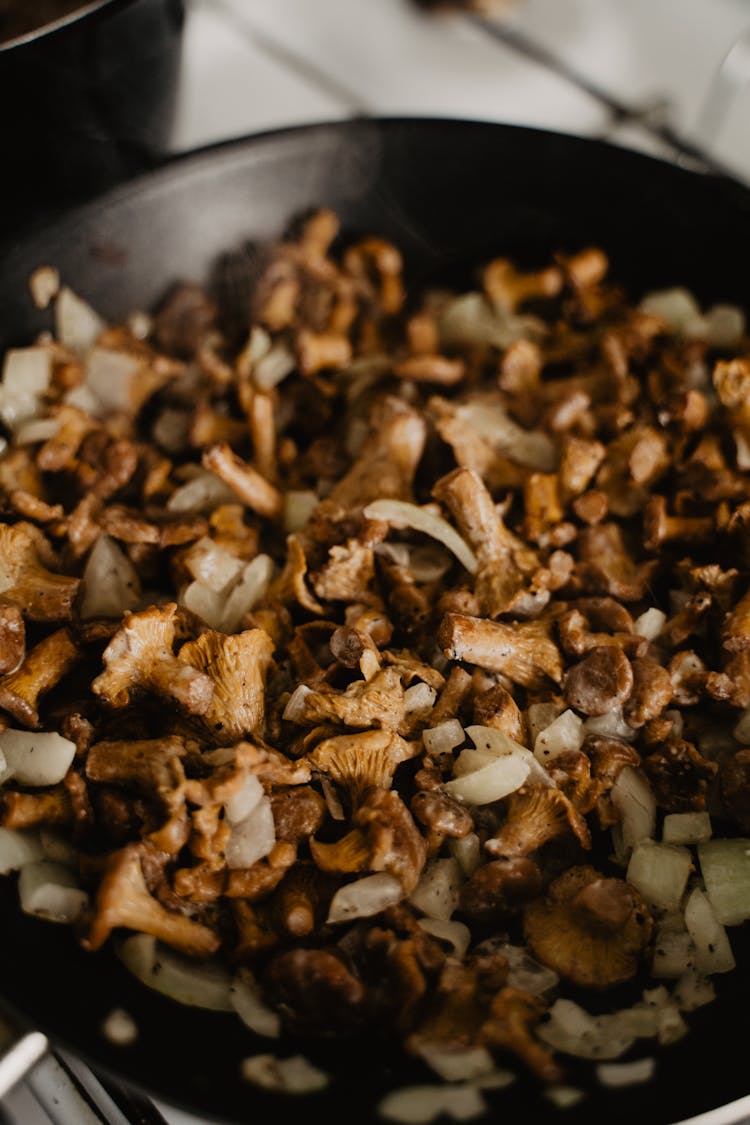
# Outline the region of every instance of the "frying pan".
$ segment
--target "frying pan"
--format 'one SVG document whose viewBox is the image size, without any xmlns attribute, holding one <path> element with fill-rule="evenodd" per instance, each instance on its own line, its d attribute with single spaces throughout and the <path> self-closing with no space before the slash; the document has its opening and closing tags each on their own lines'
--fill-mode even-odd
<svg viewBox="0 0 750 1125">
<path fill-rule="evenodd" d="M 502 251 L 530 265 L 545 261 L 552 252 L 600 243 L 611 256 L 613 271 L 636 295 L 646 289 L 677 284 L 690 286 L 702 301 L 733 301 L 750 308 L 750 192 L 738 184 L 701 175 L 601 143 L 526 129 L 451 120 L 402 119 L 337 123 L 287 130 L 206 150 L 167 165 L 35 230 L 19 232 L 0 256 L 0 346 L 24 342 L 49 323 L 48 315 L 32 308 L 25 282 L 33 267 L 49 262 L 108 318 L 152 304 L 175 278 L 205 278 L 220 253 L 247 240 L 279 235 L 293 214 L 322 203 L 338 210 L 348 232 L 378 232 L 403 246 L 413 285 L 432 279 L 466 282 L 472 265 Z M 394 1043 L 365 1038 L 310 1043 L 258 1040 L 231 1016 L 188 1009 L 148 991 L 127 974 L 113 956 L 84 954 L 68 931 L 19 914 L 13 881 L 0 879 L 0 997 L 11 1015 L 107 1073 L 208 1119 L 280 1125 L 311 1114 L 328 1125 L 375 1122 L 378 1099 L 391 1087 L 434 1080 L 426 1069 L 401 1057 Z M 740 969 L 717 980 L 718 1000 L 689 1017 L 691 1032 L 679 1043 L 657 1050 L 657 1073 L 649 1084 L 617 1090 L 596 1086 L 587 1067 L 570 1066 L 570 1081 L 587 1092 L 575 1110 L 558 1111 L 522 1076 L 511 1089 L 487 1093 L 492 1120 L 531 1120 L 538 1125 L 573 1119 L 581 1125 L 666 1125 L 709 1112 L 712 1125 L 736 1122 L 750 1111 L 750 943 L 746 928 L 730 931 Z M 300 1099 L 262 1093 L 240 1080 L 239 1060 L 269 1049 L 283 1055 L 301 1052 L 334 1077 L 328 1091 Z M 114 1046 L 101 1035 L 102 1020 L 116 1006 L 132 1014 L 140 1032 L 132 1046 Z"/>
</svg>

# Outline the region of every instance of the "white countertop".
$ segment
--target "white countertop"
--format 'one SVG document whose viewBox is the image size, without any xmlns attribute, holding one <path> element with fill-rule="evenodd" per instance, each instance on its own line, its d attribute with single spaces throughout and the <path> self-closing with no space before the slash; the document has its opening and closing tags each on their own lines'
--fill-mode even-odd
<svg viewBox="0 0 750 1125">
<path fill-rule="evenodd" d="M 204 144 L 291 124 L 347 118 L 354 114 L 435 115 L 502 121 L 597 137 L 671 157 L 675 154 L 652 136 L 637 119 L 663 120 L 750 183 L 750 4 L 745 0 L 517 0 L 508 17 L 508 25 L 582 77 L 634 111 L 635 117 L 622 122 L 607 107 L 573 81 L 487 36 L 460 16 L 424 16 L 406 0 L 188 0 L 180 94 L 171 148 L 176 154 Z M 3 1105 L 13 1125 L 49 1125 L 50 1119 L 27 1083 L 16 1088 Z M 198 1119 L 159 1105 L 169 1125 L 206 1125 Z M 84 1125 L 84 1111 L 71 1101 L 66 1118 L 57 1106 L 57 1120 Z M 728 72 L 736 74 L 736 89 L 726 98 Z M 700 125 L 713 104 L 719 111 L 717 120 Z M 47 1071 L 47 1085 L 57 1079 Z"/>
</svg>

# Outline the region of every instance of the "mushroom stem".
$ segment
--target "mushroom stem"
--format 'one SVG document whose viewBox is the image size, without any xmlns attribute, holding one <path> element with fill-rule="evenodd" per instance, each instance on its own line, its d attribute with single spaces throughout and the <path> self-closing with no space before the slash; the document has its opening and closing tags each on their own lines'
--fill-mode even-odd
<svg viewBox="0 0 750 1125">
<path fill-rule="evenodd" d="M 439 629 L 438 642 L 447 657 L 453 660 L 461 660 L 504 675 L 514 682 L 526 687 L 542 688 L 551 680 L 560 684 L 563 674 L 561 655 L 551 637 L 548 624 L 540 620 L 509 624 L 449 613 L 444 617 Z"/>
<path fill-rule="evenodd" d="M 283 504 L 282 495 L 264 476 L 232 451 L 228 443 L 220 442 L 207 447 L 203 452 L 202 461 L 203 466 L 224 481 L 245 505 L 263 517 L 274 519 L 280 515 Z"/>
<path fill-rule="evenodd" d="M 79 660 L 79 651 L 67 629 L 60 629 L 44 639 L 30 651 L 20 667 L 0 680 L 0 707 L 12 715 L 25 726 L 35 728 L 39 726 L 38 702 L 39 697 L 56 685 Z"/>
</svg>

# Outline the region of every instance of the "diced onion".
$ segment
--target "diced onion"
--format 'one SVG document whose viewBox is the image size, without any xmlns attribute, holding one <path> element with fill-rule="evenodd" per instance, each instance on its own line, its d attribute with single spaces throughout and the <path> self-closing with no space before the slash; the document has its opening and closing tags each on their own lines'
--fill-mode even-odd
<svg viewBox="0 0 750 1125">
<path fill-rule="evenodd" d="M 663 320 L 672 331 L 680 333 L 692 322 L 698 321 L 701 317 L 701 310 L 693 294 L 681 286 L 668 289 L 655 291 L 645 295 L 639 306 L 641 311 Z"/>
<path fill-rule="evenodd" d="M 548 702 L 531 704 L 526 710 L 525 717 L 529 735 L 530 745 L 534 746 L 538 735 L 553 723 L 563 710 L 563 706 L 555 702 Z"/>
<path fill-rule="evenodd" d="M 435 689 L 422 682 L 418 682 L 411 685 L 404 693 L 404 714 L 417 721 L 425 721 L 432 710 L 437 696 Z"/>
<path fill-rule="evenodd" d="M 41 418 L 34 418 L 20 424 L 13 435 L 16 446 L 31 444 L 48 441 L 58 433 L 61 423 L 58 417 L 45 417 Z"/>
<path fill-rule="evenodd" d="M 76 750 L 75 743 L 54 732 L 41 733 L 9 728 L 0 733 L 0 750 L 6 759 L 6 769 L 0 777 L 0 783 L 12 778 L 23 785 L 36 786 L 54 785 L 63 780 L 74 758 Z"/>
<path fill-rule="evenodd" d="M 249 775 L 243 782 L 239 790 L 230 796 L 225 803 L 225 811 L 227 819 L 231 824 L 238 824 L 245 820 L 256 807 L 264 795 L 263 786 L 256 775 Z"/>
<path fill-rule="evenodd" d="M 732 971 L 736 963 L 725 928 L 717 919 L 709 899 L 701 889 L 696 887 L 690 894 L 685 907 L 685 923 L 695 945 L 695 968 L 700 972 L 708 975 Z"/>
<path fill-rule="evenodd" d="M 682 1011 L 692 1011 L 711 1003 L 716 997 L 716 989 L 712 982 L 705 976 L 690 968 L 679 979 L 673 991 L 673 998 Z"/>
<path fill-rule="evenodd" d="M 704 842 L 712 837 L 712 830 L 710 814 L 704 811 L 683 813 L 674 813 L 666 815 L 663 823 L 662 838 L 664 843 L 677 844 L 695 844 Z"/>
<path fill-rule="evenodd" d="M 486 1109 L 486 1104 L 479 1090 L 473 1085 L 421 1085 L 402 1088 L 391 1092 L 382 1099 L 377 1108 L 380 1117 L 406 1125 L 424 1125 L 444 1115 L 460 1121 L 472 1119 L 483 1114 Z"/>
<path fill-rule="evenodd" d="M 587 1059 L 612 1059 L 620 1057 L 632 1046 L 636 1038 L 631 1028 L 626 1025 L 619 1013 L 593 1017 L 573 1001 L 558 998 L 549 1010 L 550 1019 L 537 1027 L 537 1035 L 547 1044 L 564 1053 Z"/>
<path fill-rule="evenodd" d="M 331 900 L 327 922 L 333 924 L 345 922 L 361 917 L 369 917 L 377 914 L 388 907 L 401 901 L 404 897 L 403 887 L 398 879 L 388 873 L 380 872 L 357 880 L 342 887 L 336 892 Z"/>
<path fill-rule="evenodd" d="M 451 853 L 457 860 L 465 876 L 469 877 L 481 863 L 482 853 L 481 842 L 476 832 L 470 832 L 465 837 L 451 840 L 449 845 Z"/>
<path fill-rule="evenodd" d="M 279 1014 L 268 1006 L 263 1000 L 259 986 L 254 976 L 248 968 L 241 968 L 232 981 L 229 994 L 230 1002 L 244 1024 L 256 1034 L 269 1038 L 278 1038 L 281 1032 L 281 1020 Z"/>
<path fill-rule="evenodd" d="M 623 850 L 627 857 L 638 842 L 654 837 L 656 825 L 656 801 L 648 781 L 641 772 L 630 766 L 626 766 L 621 770 L 611 791 L 611 799 L 621 818 L 620 825 Z"/>
<path fill-rule="evenodd" d="M 529 776 L 530 767 L 527 761 L 516 755 L 508 755 L 504 757 L 497 757 L 489 763 L 471 772 L 445 783 L 444 789 L 448 794 L 469 805 L 483 805 L 499 800 L 520 788 Z M 466 755 L 478 755 L 477 751 L 462 751 L 461 759 Z"/>
<path fill-rule="evenodd" d="M 687 848 L 657 843 L 650 840 L 644 840 L 635 845 L 627 870 L 627 881 L 636 888 L 650 905 L 669 911 L 679 908 L 693 866 L 692 855 Z"/>
<path fill-rule="evenodd" d="M 0 874 L 4 875 L 22 868 L 27 864 L 39 861 L 46 856 L 39 836 L 37 831 L 0 828 Z"/>
<path fill-rule="evenodd" d="M 88 303 L 64 285 L 59 291 L 55 304 L 55 337 L 65 346 L 80 356 L 84 356 L 93 345 L 100 334 L 107 325 Z"/>
<path fill-rule="evenodd" d="M 199 581 L 192 581 L 180 592 L 179 603 L 204 621 L 210 628 L 220 630 L 224 615 L 226 600 L 224 594 L 215 592 Z"/>
<path fill-rule="evenodd" d="M 536 961 L 523 947 L 515 946 L 508 942 L 502 941 L 495 947 L 506 956 L 509 968 L 507 985 L 520 989 L 533 995 L 541 995 L 556 987 L 559 982 L 559 977 L 554 971 Z"/>
<path fill-rule="evenodd" d="M 456 1046 L 430 1042 L 422 1042 L 417 1044 L 417 1052 L 430 1068 L 446 1082 L 472 1081 L 492 1072 L 495 1068 L 494 1060 L 488 1050 L 482 1046 Z"/>
<path fill-rule="evenodd" d="M 88 903 L 88 894 L 78 887 L 72 873 L 65 866 L 45 860 L 27 863 L 21 868 L 18 887 L 21 908 L 24 912 L 42 917 L 46 920 L 69 925 L 78 919 Z"/>
<path fill-rule="evenodd" d="M 621 711 L 614 707 L 610 712 L 599 716 L 590 716 L 584 722 L 584 730 L 586 737 L 604 737 L 630 741 L 634 740 L 638 732 L 631 727 L 625 722 Z"/>
<path fill-rule="evenodd" d="M 653 1057 L 649 1057 L 620 1063 L 606 1063 L 598 1064 L 596 1068 L 597 1078 L 602 1085 L 615 1088 L 645 1083 L 651 1080 L 655 1072 L 656 1062 Z"/>
<path fill-rule="evenodd" d="M 453 955 L 461 961 L 465 955 L 471 942 L 471 931 L 464 923 L 453 920 L 447 921 L 429 917 L 418 918 L 418 926 L 438 939 L 447 943 L 452 947 Z"/>
<path fill-rule="evenodd" d="M 425 729 L 422 733 L 423 742 L 427 752 L 438 757 L 449 754 L 464 741 L 465 737 L 464 731 L 458 719 L 452 719 L 444 722 L 435 727 Z"/>
<path fill-rule="evenodd" d="M 276 840 L 275 824 L 270 799 L 264 795 L 255 805 L 247 817 L 240 822 L 233 824 L 230 835 L 225 847 L 226 862 L 229 869 L 241 869 L 248 868 L 265 856 L 272 850 Z"/>
<path fill-rule="evenodd" d="M 431 918 L 447 921 L 459 905 L 460 889 L 464 880 L 460 866 L 455 858 L 437 859 L 426 868 L 409 900 L 421 912 Z"/>
<path fill-rule="evenodd" d="M 529 765 L 529 777 L 535 783 L 554 788 L 554 782 L 544 767 L 526 747 L 512 739 L 502 731 L 495 728 L 481 725 L 471 725 L 466 728 L 466 732 L 472 740 L 477 748 L 497 756 L 512 754 L 520 758 Z"/>
<path fill-rule="evenodd" d="M 274 572 L 273 560 L 266 553 L 257 556 L 246 565 L 238 581 L 228 594 L 221 620 L 221 627 L 225 632 L 232 633 L 239 628 L 243 617 L 250 612 L 268 588 Z"/>
<path fill-rule="evenodd" d="M 704 315 L 705 330 L 705 339 L 711 345 L 717 347 L 730 347 L 738 344 L 746 332 L 746 319 L 743 310 L 735 306 L 723 304 L 713 305 Z"/>
<path fill-rule="evenodd" d="M 477 571 L 477 560 L 474 553 L 465 541 L 445 519 L 408 502 L 391 499 L 379 499 L 369 504 L 363 511 L 366 518 L 388 522 L 397 527 L 408 527 L 428 535 L 440 542 L 453 553 L 466 570 L 473 574 Z"/>
<path fill-rule="evenodd" d="M 283 1059 L 267 1054 L 260 1054 L 243 1059 L 241 1065 L 241 1074 L 245 1080 L 264 1089 L 283 1093 L 300 1095 L 313 1093 L 327 1087 L 330 1080 L 328 1075 L 308 1061 L 304 1056 L 298 1055 Z"/>
<path fill-rule="evenodd" d="M 137 572 L 130 560 L 109 535 L 101 534 L 95 543 L 88 557 L 82 578 L 79 613 L 82 619 L 86 620 L 97 617 L 119 618 L 126 612 L 137 606 L 141 593 L 141 587 Z"/>
<path fill-rule="evenodd" d="M 312 514 L 319 504 L 319 498 L 313 490 L 290 490 L 285 493 L 284 500 L 284 527 L 287 534 L 299 532 L 306 526 Z"/>
<path fill-rule="evenodd" d="M 139 933 L 126 938 L 118 947 L 118 955 L 126 967 L 145 985 L 185 1005 L 217 1011 L 233 1011 L 233 1006 L 230 999 L 230 974 L 216 961 L 195 961 L 179 955 L 157 943 L 155 938 L 150 935 Z"/>
<path fill-rule="evenodd" d="M 204 536 L 196 541 L 184 557 L 185 566 L 195 580 L 217 593 L 224 591 L 239 575 L 242 569 L 242 562 L 223 548 L 219 547 L 208 537 Z"/>
<path fill-rule="evenodd" d="M 167 509 L 171 511 L 186 512 L 194 512 L 200 514 L 209 514 L 217 507 L 222 504 L 234 502 L 236 497 L 229 487 L 216 475 L 208 471 L 201 471 L 192 479 L 174 491 L 167 502 Z"/>
<path fill-rule="evenodd" d="M 557 1109 L 567 1109 L 579 1104 L 586 1096 L 585 1092 L 581 1088 L 565 1085 L 554 1085 L 546 1088 L 543 1092 L 543 1096 L 553 1104 Z"/>
<path fill-rule="evenodd" d="M 305 700 L 312 690 L 308 685 L 303 684 L 299 684 L 294 690 L 288 700 L 282 714 L 282 719 L 292 722 L 301 722 L 306 711 Z"/>
<path fill-rule="evenodd" d="M 270 390 L 281 382 L 295 369 L 296 363 L 295 358 L 291 350 L 281 343 L 274 345 L 255 365 L 253 372 L 253 378 L 256 386 L 262 390 Z"/>
<path fill-rule="evenodd" d="M 137 384 L 141 371 L 141 362 L 131 354 L 100 347 L 94 347 L 89 351 L 86 363 L 86 386 L 95 397 L 98 404 L 97 414 L 124 411 L 132 411 L 134 407 L 140 405 L 141 397 L 138 391 Z"/>
<path fill-rule="evenodd" d="M 25 348 L 9 349 L 5 354 L 2 377 L 3 391 L 9 396 L 30 396 L 37 397 L 45 393 L 49 388 L 52 370 L 52 353 L 49 348 L 41 346 L 33 346 Z"/>
<path fill-rule="evenodd" d="M 729 839 L 714 839 L 698 845 L 698 855 L 706 892 L 719 922 L 723 925 L 737 925 L 750 919 L 750 839 L 744 838 Z"/>
<path fill-rule="evenodd" d="M 515 463 L 546 472 L 556 469 L 558 457 L 555 442 L 542 430 L 527 430 L 515 422 L 499 402 L 481 399 L 464 403 L 455 407 L 455 418 L 475 431 L 477 437 L 486 441 L 500 453 Z"/>
<path fill-rule="evenodd" d="M 572 710 L 568 709 L 563 712 L 548 726 L 543 729 L 537 736 L 534 743 L 534 754 L 537 759 L 544 764 L 563 753 L 580 750 L 584 740 L 583 722 Z"/>
<path fill-rule="evenodd" d="M 651 968 L 652 975 L 658 979 L 680 979 L 686 971 L 695 966 L 695 947 L 692 939 L 684 924 L 684 916 L 680 913 L 666 916 L 658 926 L 654 941 Z"/>
<path fill-rule="evenodd" d="M 634 632 L 650 641 L 655 641 L 661 633 L 667 620 L 666 614 L 661 610 L 655 607 L 650 607 L 637 618 L 634 623 Z"/>
</svg>

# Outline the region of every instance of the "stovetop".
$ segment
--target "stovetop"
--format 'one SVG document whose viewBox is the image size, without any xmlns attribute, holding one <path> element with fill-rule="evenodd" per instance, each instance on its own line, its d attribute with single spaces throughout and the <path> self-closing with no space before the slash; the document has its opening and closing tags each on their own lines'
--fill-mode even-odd
<svg viewBox="0 0 750 1125">
<path fill-rule="evenodd" d="M 601 138 L 680 162 L 696 147 L 713 163 L 750 182 L 750 3 L 739 0 L 518 0 L 491 26 L 464 15 L 425 16 L 408 0 L 188 0 L 178 109 L 170 148 L 175 154 L 209 143 L 286 125 L 364 115 L 431 115 L 500 121 Z M 47 1058 L 3 1101 L 3 1112 L 9 1125 L 125 1125 L 139 1120 L 139 1107 L 112 1100 L 93 1075 L 74 1060 Z M 162 1115 L 167 1125 L 208 1125 L 205 1121 L 160 1104 L 149 1108 L 151 1125 Z"/>
</svg>

